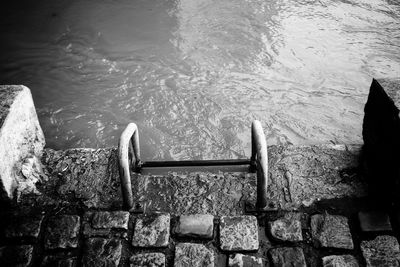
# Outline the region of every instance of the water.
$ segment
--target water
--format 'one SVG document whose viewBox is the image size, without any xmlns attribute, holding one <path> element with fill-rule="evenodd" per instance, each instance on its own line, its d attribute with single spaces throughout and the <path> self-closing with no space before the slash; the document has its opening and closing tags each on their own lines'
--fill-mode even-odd
<svg viewBox="0 0 400 267">
<path fill-rule="evenodd" d="M 250 147 L 250 124 L 253 119 L 261 119 L 269 144 L 360 143 L 363 111 L 372 77 L 400 77 L 400 4 L 394 0 L 278 0 L 274 1 L 256 0 L 157 0 L 40 0 L 36 1 L 8 0 L 11 4 L 3 4 L 0 13 L 0 84 L 26 84 L 32 91 L 41 124 L 46 136 L 47 146 L 58 149 L 74 147 L 96 147 L 115 146 L 121 132 L 129 121 L 137 122 L 139 128 L 144 159 L 211 159 L 249 157 Z"/>
</svg>

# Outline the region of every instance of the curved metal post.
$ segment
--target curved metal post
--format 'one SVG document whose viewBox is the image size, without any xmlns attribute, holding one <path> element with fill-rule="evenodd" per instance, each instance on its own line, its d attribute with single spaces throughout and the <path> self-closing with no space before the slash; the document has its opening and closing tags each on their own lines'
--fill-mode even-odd
<svg viewBox="0 0 400 267">
<path fill-rule="evenodd" d="M 252 124 L 252 153 L 251 160 L 256 161 L 257 165 L 257 201 L 256 206 L 258 210 L 262 210 L 266 208 L 268 203 L 267 202 L 268 175 L 268 161 L 267 144 L 263 129 L 260 121 L 255 120 Z"/>
<path fill-rule="evenodd" d="M 130 209 L 133 207 L 133 196 L 131 184 L 130 169 L 130 163 L 135 170 L 137 164 L 140 162 L 140 156 L 139 137 L 137 125 L 134 123 L 129 123 L 125 129 L 122 133 L 119 142 L 118 151 L 119 165 L 119 169 L 120 177 L 123 199 L 123 203 L 125 208 Z M 129 156 L 130 152 L 132 155 L 132 160 L 133 161 L 129 162 Z"/>
</svg>

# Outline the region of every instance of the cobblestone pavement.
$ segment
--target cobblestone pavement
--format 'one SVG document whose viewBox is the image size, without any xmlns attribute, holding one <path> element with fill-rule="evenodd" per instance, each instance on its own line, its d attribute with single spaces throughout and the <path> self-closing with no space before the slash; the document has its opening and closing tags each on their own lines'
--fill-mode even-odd
<svg viewBox="0 0 400 267">
<path fill-rule="evenodd" d="M 120 210 L 116 211 L 80 210 L 57 209 L 44 211 L 39 209 L 14 210 L 3 223 L 0 253 L 1 266 L 366 266 L 399 266 L 400 258 L 400 251 L 396 233 L 396 220 L 383 211 L 369 211 L 369 199 L 359 199 L 339 199 L 320 202 L 310 207 L 291 212 L 283 211 L 272 211 L 262 214 L 250 214 L 235 216 L 216 216 L 208 214 L 183 215 L 179 216 L 166 213 L 154 213 L 138 214 Z"/>
</svg>

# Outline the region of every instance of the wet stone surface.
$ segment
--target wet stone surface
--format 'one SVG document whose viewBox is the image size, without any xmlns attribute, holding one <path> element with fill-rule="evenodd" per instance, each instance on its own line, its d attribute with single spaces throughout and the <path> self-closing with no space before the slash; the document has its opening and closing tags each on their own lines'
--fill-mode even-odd
<svg viewBox="0 0 400 267">
<path fill-rule="evenodd" d="M 252 256 L 241 254 L 237 253 L 239 254 L 232 255 L 229 257 L 228 264 L 229 267 L 242 267 L 246 266 L 257 267 L 262 267 L 266 266 L 266 262 L 265 259 L 253 256 Z"/>
<path fill-rule="evenodd" d="M 333 248 L 352 249 L 354 248 L 353 242 L 347 218 L 343 216 L 324 214 L 325 215 L 318 214 L 311 217 L 311 227 L 312 235 L 314 239 L 320 246 Z"/>
<path fill-rule="evenodd" d="M 396 238 L 392 236 L 385 235 L 376 237 L 374 240 L 368 241 L 361 241 L 361 249 L 367 264 L 367 266 L 372 266 L 376 267 L 381 266 L 400 266 L 400 253 L 399 244 Z"/>
<path fill-rule="evenodd" d="M 146 214 L 144 215 L 140 215 L 136 218 L 133 236 L 132 239 L 132 245 L 135 247 L 165 247 L 169 244 L 170 230 L 170 214 Z"/>
<path fill-rule="evenodd" d="M 257 218 L 254 216 L 222 216 L 220 222 L 220 245 L 222 250 L 227 251 L 248 251 L 257 250 L 259 247 L 258 231 L 258 227 Z"/>
<path fill-rule="evenodd" d="M 269 222 L 269 228 L 272 236 L 276 239 L 283 241 L 290 241 L 294 242 L 303 240 L 301 222 L 298 215 L 296 214 L 288 214 L 283 218 L 281 218 L 272 222 Z"/>
<path fill-rule="evenodd" d="M 53 266 L 62 267 L 73 267 L 77 266 L 78 260 L 76 256 L 71 256 L 51 255 L 47 255 L 49 256 L 45 256 L 40 266 L 43 267 L 55 267 Z"/>
<path fill-rule="evenodd" d="M 358 218 L 360 223 L 360 227 L 362 231 L 367 232 L 390 231 L 392 230 L 392 228 L 388 214 L 378 211 L 374 211 L 370 212 L 359 212 L 358 214 Z"/>
<path fill-rule="evenodd" d="M 92 221 L 92 227 L 95 228 L 99 229 L 103 228 L 112 228 L 123 229 L 127 230 L 128 228 L 129 216 L 129 212 L 123 211 L 114 211 L 112 212 L 96 212 L 93 214 Z"/>
<path fill-rule="evenodd" d="M 358 267 L 359 265 L 357 261 L 354 256 L 350 255 L 332 255 L 324 257 L 323 256 L 322 262 L 323 260 L 323 267 Z"/>
<path fill-rule="evenodd" d="M 187 243 L 177 243 L 175 250 L 175 258 L 174 267 L 188 267 L 186 266 L 195 267 L 214 267 L 214 252 L 205 246 L 201 244 Z"/>
<path fill-rule="evenodd" d="M 28 266 L 31 262 L 32 258 L 33 246 L 29 245 L 22 245 L 20 246 L 11 246 L 1 247 L 0 250 L 0 265 L 5 266 Z"/>
<path fill-rule="evenodd" d="M 195 215 L 184 215 L 180 216 L 176 226 L 174 229 L 174 233 L 178 236 L 185 237 L 213 238 L 214 221 L 213 223 L 214 217 L 213 215 L 200 214 Z"/>
<path fill-rule="evenodd" d="M 101 238 L 91 238 L 86 240 L 85 247 L 85 252 L 82 259 L 82 266 L 118 266 L 120 261 L 122 250 L 122 244 L 121 240 L 113 238 L 109 239 Z"/>
<path fill-rule="evenodd" d="M 9 221 L 7 228 L 5 230 L 5 236 L 8 238 L 19 238 L 26 237 L 37 238 L 39 234 L 42 223 L 44 216 L 42 215 L 38 215 L 36 216 L 20 216 L 13 218 L 10 223 Z"/>
<path fill-rule="evenodd" d="M 49 218 L 45 232 L 45 249 L 70 248 L 76 248 L 78 244 L 80 224 L 80 217 L 76 215 L 64 215 L 60 216 Z"/>
<path fill-rule="evenodd" d="M 165 255 L 162 253 L 145 253 L 141 254 L 133 255 L 130 259 L 130 267 L 164 267 L 165 265 Z"/>
<path fill-rule="evenodd" d="M 273 266 L 291 266 L 306 267 L 306 263 L 303 251 L 301 248 L 297 247 L 283 247 L 281 248 L 277 248 L 269 250 L 269 254 L 270 254 L 272 260 Z"/>
</svg>

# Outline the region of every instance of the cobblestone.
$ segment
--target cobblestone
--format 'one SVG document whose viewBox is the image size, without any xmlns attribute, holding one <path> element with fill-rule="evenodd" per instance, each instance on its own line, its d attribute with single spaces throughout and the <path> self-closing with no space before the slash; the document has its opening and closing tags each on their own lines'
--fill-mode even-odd
<svg viewBox="0 0 400 267">
<path fill-rule="evenodd" d="M 323 258 L 323 267 L 358 267 L 359 265 L 357 261 L 354 256 L 350 255 L 332 255 L 324 257 Z"/>
<path fill-rule="evenodd" d="M 115 228 L 128 230 L 129 215 L 129 212 L 123 211 L 117 211 L 109 212 L 105 211 L 103 212 L 97 212 L 93 214 L 92 223 L 92 227 L 95 228 Z"/>
<path fill-rule="evenodd" d="M 76 248 L 78 244 L 79 233 L 80 225 L 80 217 L 76 215 L 64 215 L 56 217 L 51 217 L 46 228 L 45 237 L 45 249 L 68 248 Z"/>
<path fill-rule="evenodd" d="M 11 246 L 1 247 L 0 250 L 0 262 L 2 266 L 29 266 L 31 262 L 32 258 L 33 246 L 29 245 L 22 245 L 20 246 Z"/>
<path fill-rule="evenodd" d="M 15 238 L 28 237 L 37 238 L 39 234 L 41 226 L 44 216 L 42 215 L 38 215 L 36 216 L 19 216 L 12 219 L 5 231 L 5 236 L 8 238 Z"/>
<path fill-rule="evenodd" d="M 132 245 L 135 247 L 165 247 L 169 244 L 170 230 L 170 214 L 154 214 L 150 215 L 146 214 L 144 215 L 140 215 L 137 217 L 134 229 L 134 233 L 132 239 Z"/>
<path fill-rule="evenodd" d="M 265 259 L 253 256 L 252 256 L 241 254 L 237 253 L 239 254 L 232 255 L 229 257 L 228 266 L 231 267 L 242 267 L 246 266 L 253 267 L 262 267 L 266 266 L 266 262 Z"/>
<path fill-rule="evenodd" d="M 377 211 L 372 211 L 374 212 L 359 212 L 358 215 L 361 230 L 365 232 L 391 231 L 393 229 L 392 228 L 389 217 L 386 213 Z"/>
<path fill-rule="evenodd" d="M 77 266 L 77 263 L 78 261 L 76 256 L 53 255 L 52 255 L 47 255 L 49 256 L 45 256 L 41 264 L 41 267 L 73 267 Z"/>
<path fill-rule="evenodd" d="M 288 214 L 283 218 L 276 220 L 272 222 L 269 222 L 270 232 L 271 230 L 271 235 L 275 238 L 282 241 L 290 241 L 294 242 L 303 240 L 301 223 L 297 216 L 296 216 L 292 214 Z"/>
<path fill-rule="evenodd" d="M 122 250 L 122 245 L 121 240 L 113 238 L 109 239 L 101 238 L 91 238 L 86 240 L 85 249 L 85 253 L 82 259 L 82 266 L 105 266 L 109 267 L 114 266 L 118 266 L 120 261 Z"/>
<path fill-rule="evenodd" d="M 130 266 L 133 267 L 164 267 L 165 265 L 165 255 L 162 253 L 143 253 L 145 254 L 141 254 L 133 255 L 130 259 Z"/>
<path fill-rule="evenodd" d="M 352 237 L 350 231 L 347 218 L 343 216 L 325 214 L 325 215 L 318 214 L 311 217 L 311 227 L 313 239 L 317 241 L 319 246 L 326 247 L 334 248 L 353 249 L 354 247 Z"/>
<path fill-rule="evenodd" d="M 174 267 L 214 267 L 214 252 L 209 249 L 205 246 L 201 244 L 185 243 L 177 243 L 175 250 L 175 258 Z"/>
<path fill-rule="evenodd" d="M 174 229 L 174 233 L 179 236 L 186 237 L 212 238 L 213 234 L 214 224 L 213 225 L 214 216 L 210 215 L 202 214 L 198 214 L 196 215 L 182 215 L 180 216 L 176 226 Z"/>
<path fill-rule="evenodd" d="M 253 216 L 222 216 L 220 224 L 220 237 L 221 249 L 227 251 L 248 251 L 257 250 L 259 247 L 258 231 L 258 227 L 257 218 Z"/>
<path fill-rule="evenodd" d="M 400 266 L 400 253 L 399 244 L 396 238 L 392 236 L 385 235 L 376 237 L 374 240 L 368 241 L 361 241 L 361 249 L 365 259 L 368 267 L 389 266 Z"/>
<path fill-rule="evenodd" d="M 281 247 L 283 248 L 278 248 L 272 249 L 269 251 L 273 264 L 273 266 L 287 266 L 306 267 L 306 263 L 303 251 L 301 248 L 296 247 L 290 248 L 292 247 Z"/>
</svg>

